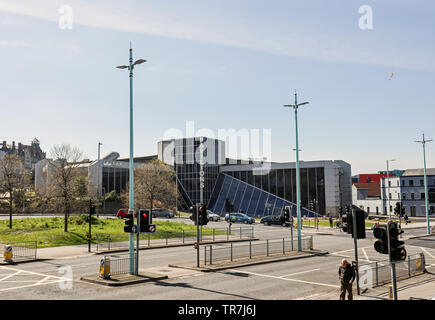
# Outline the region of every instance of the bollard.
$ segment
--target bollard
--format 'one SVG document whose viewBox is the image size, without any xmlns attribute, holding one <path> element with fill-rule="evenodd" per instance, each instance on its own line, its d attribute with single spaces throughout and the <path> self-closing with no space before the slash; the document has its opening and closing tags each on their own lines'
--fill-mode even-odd
<svg viewBox="0 0 435 320">
<path fill-rule="evenodd" d="M 376 273 L 376 285 L 378 286 L 379 285 L 378 276 L 378 262 L 375 263 Z"/>
<path fill-rule="evenodd" d="M 110 259 L 106 257 L 103 258 L 105 259 L 101 259 L 100 264 L 100 269 L 99 274 L 100 272 L 100 277 L 104 279 L 110 279 Z"/>
<path fill-rule="evenodd" d="M 230 252 L 230 260 L 232 263 L 233 259 L 233 244 L 231 241 Z"/>
<path fill-rule="evenodd" d="M 5 245 L 4 252 L 4 260 L 9 263 L 13 262 L 12 260 L 13 254 L 12 250 L 12 246 L 8 245 Z"/>
<path fill-rule="evenodd" d="M 251 260 L 252 258 L 252 252 L 251 241 L 249 241 L 249 256 Z"/>
</svg>

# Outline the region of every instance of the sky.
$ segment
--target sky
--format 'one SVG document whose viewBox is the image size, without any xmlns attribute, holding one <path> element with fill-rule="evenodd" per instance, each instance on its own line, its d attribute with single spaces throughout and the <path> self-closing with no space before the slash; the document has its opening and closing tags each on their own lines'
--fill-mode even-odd
<svg viewBox="0 0 435 320">
<path fill-rule="evenodd" d="M 386 169 L 386 160 L 395 159 L 389 169 L 421 168 L 423 164 L 422 144 L 416 143 L 424 132 L 427 139 L 435 138 L 435 42 L 435 3 L 426 1 L 368 0 L 291 1 L 287 0 L 95 0 L 91 1 L 69 0 L 0 0 L 0 141 L 29 143 L 35 137 L 40 140 L 42 149 L 48 154 L 54 145 L 68 143 L 81 149 L 86 158 L 97 159 L 98 141 L 103 155 L 115 150 L 125 157 L 129 155 L 129 71 L 114 68 L 128 63 L 130 40 L 133 48 L 134 60 L 145 58 L 147 63 L 136 66 L 134 73 L 134 155 L 139 156 L 157 154 L 157 142 L 172 128 L 186 133 L 186 121 L 194 121 L 195 130 L 207 129 L 216 134 L 222 129 L 271 130 L 270 160 L 280 162 L 295 160 L 295 119 L 293 110 L 282 106 L 294 103 L 294 91 L 298 91 L 298 101 L 310 101 L 298 110 L 300 160 L 344 160 L 352 165 L 352 174 L 371 173 Z M 426 144 L 427 167 L 435 167 L 435 142 Z M 360 21 L 367 22 L 367 11 L 360 11 L 361 6 L 370 6 L 372 14 L 372 29 L 360 28 Z"/>
</svg>

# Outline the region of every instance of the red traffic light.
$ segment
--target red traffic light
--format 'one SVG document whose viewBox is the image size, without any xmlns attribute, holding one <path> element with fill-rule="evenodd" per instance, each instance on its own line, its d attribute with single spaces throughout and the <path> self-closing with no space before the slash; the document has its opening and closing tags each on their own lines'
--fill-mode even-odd
<svg viewBox="0 0 435 320">
<path fill-rule="evenodd" d="M 144 218 L 147 218 L 147 214 L 145 212 L 143 215 Z"/>
</svg>

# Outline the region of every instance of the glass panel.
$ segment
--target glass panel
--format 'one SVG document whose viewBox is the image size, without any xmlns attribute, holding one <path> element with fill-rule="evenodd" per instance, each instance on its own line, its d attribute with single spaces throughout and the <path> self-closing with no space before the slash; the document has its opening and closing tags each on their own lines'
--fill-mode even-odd
<svg viewBox="0 0 435 320">
<path fill-rule="evenodd" d="M 261 192 L 257 206 L 255 211 L 255 215 L 258 216 L 263 216 L 265 209 L 266 202 L 268 197 L 268 194 L 264 192 Z"/>
<path fill-rule="evenodd" d="M 284 170 L 282 169 L 276 170 L 277 172 L 277 196 L 283 198 L 285 197 L 284 192 Z"/>
<path fill-rule="evenodd" d="M 250 203 L 251 197 L 253 193 L 254 189 L 252 186 L 246 185 L 246 188 L 244 194 L 243 199 L 241 203 L 240 208 L 244 213 L 248 214 L 248 208 Z"/>
<path fill-rule="evenodd" d="M 242 182 L 240 182 L 236 193 L 234 203 L 234 207 L 235 211 L 239 211 L 240 206 L 244 193 L 244 192 L 246 188 L 246 184 Z"/>
<path fill-rule="evenodd" d="M 256 209 L 260 195 L 260 190 L 256 188 L 252 188 L 254 189 L 252 195 L 251 201 L 250 202 L 249 207 L 246 212 L 252 215 L 255 215 L 256 213 Z"/>
<path fill-rule="evenodd" d="M 270 179 L 270 190 L 269 192 L 275 195 L 277 194 L 277 170 L 272 170 L 269 175 Z"/>
</svg>

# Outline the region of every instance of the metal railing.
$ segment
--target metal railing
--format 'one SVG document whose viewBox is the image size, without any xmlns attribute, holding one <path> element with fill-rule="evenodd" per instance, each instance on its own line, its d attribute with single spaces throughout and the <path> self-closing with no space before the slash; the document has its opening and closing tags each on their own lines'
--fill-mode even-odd
<svg viewBox="0 0 435 320">
<path fill-rule="evenodd" d="M 23 241 L 21 242 L 16 242 L 5 244 L 8 246 L 12 247 L 12 255 L 11 260 L 15 262 L 15 261 L 32 260 L 36 260 L 37 254 L 37 241 Z"/>
<path fill-rule="evenodd" d="M 375 287 L 383 285 L 391 282 L 391 268 L 389 260 L 382 260 L 384 261 L 368 262 L 359 263 L 359 270 L 360 286 Z M 417 254 L 409 255 L 406 260 L 398 262 L 394 262 L 396 267 L 396 279 L 403 279 L 412 277 L 425 271 L 425 258 L 423 253 L 419 253 Z M 355 260 L 351 265 L 356 266 Z"/>
<path fill-rule="evenodd" d="M 279 239 L 258 241 L 250 241 L 244 244 L 233 244 L 233 243 L 222 245 L 204 245 L 204 256 L 203 265 L 210 265 L 222 262 L 232 262 L 237 260 L 280 255 L 284 255 L 287 253 L 297 250 L 298 247 L 297 238 L 292 240 L 289 238 L 283 238 Z M 302 237 L 302 250 L 313 250 L 313 236 L 308 236 L 306 237 Z"/>
<path fill-rule="evenodd" d="M 128 274 L 130 271 L 130 259 L 131 259 L 129 255 L 107 255 L 101 260 L 104 260 L 104 266 L 109 266 L 106 270 L 105 272 L 109 272 L 107 276 L 109 276 L 124 274 Z M 100 268 L 100 275 L 101 273 L 101 266 Z M 133 264 L 134 262 L 134 257 L 133 259 Z"/>
<path fill-rule="evenodd" d="M 194 244 L 197 239 L 196 231 L 185 231 L 183 230 L 178 232 L 170 231 L 161 231 L 157 230 L 156 233 L 141 234 L 139 243 L 140 247 L 156 247 L 187 244 Z M 252 227 L 232 227 L 230 232 L 229 228 L 215 228 L 211 230 L 203 231 L 201 242 L 229 241 L 237 239 L 254 239 L 254 228 Z M 96 252 L 120 250 L 128 247 L 129 235 L 128 233 L 118 233 L 114 234 L 97 234 L 94 239 Z"/>
</svg>

